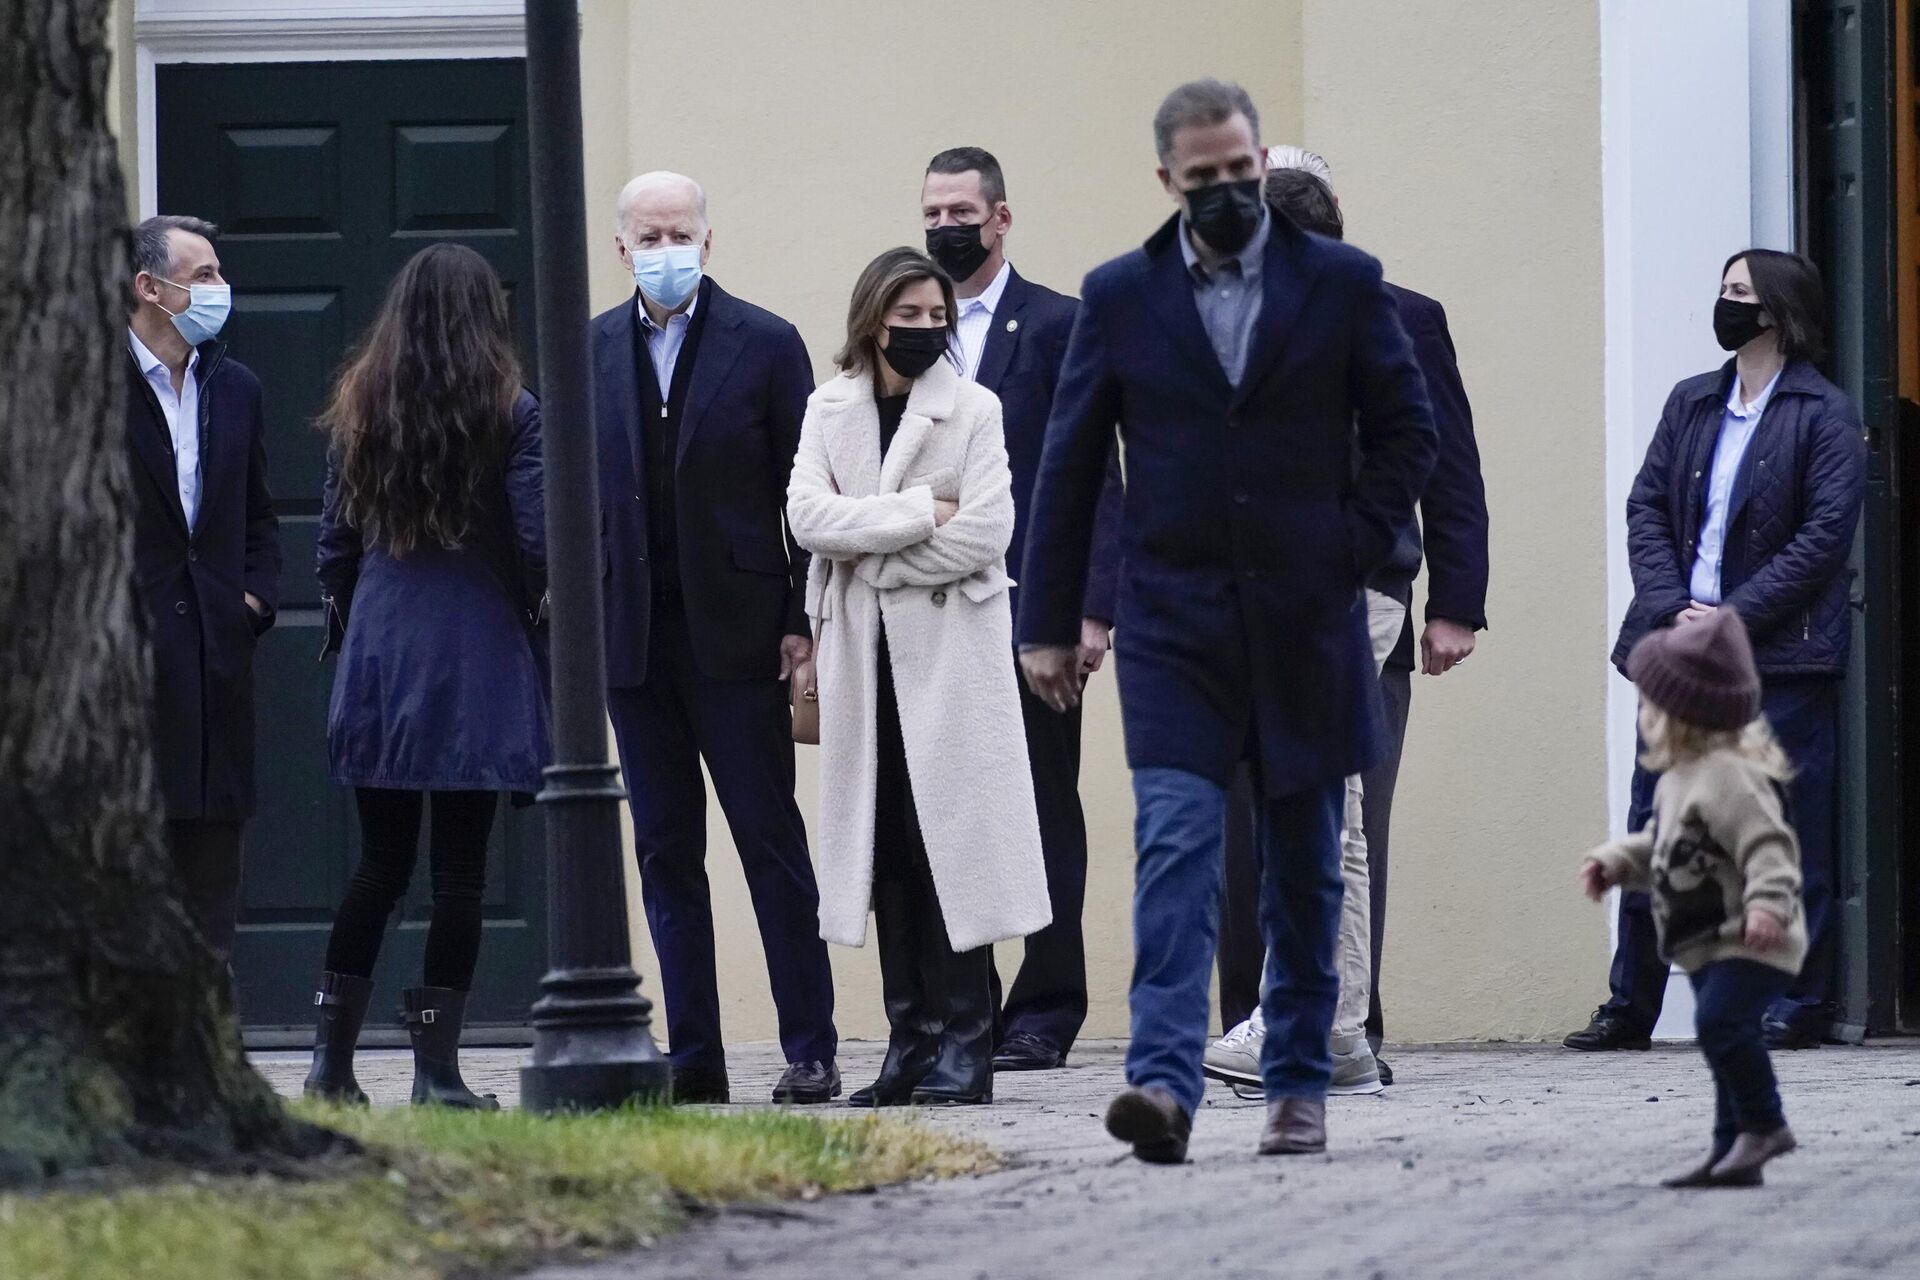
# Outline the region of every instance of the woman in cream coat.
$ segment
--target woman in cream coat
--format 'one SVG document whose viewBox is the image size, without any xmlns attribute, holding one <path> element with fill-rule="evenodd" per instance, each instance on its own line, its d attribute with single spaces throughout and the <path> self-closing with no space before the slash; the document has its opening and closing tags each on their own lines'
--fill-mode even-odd
<svg viewBox="0 0 1920 1280">
<path fill-rule="evenodd" d="M 949 278 L 925 255 L 906 248 L 887 251 L 866 268 L 855 288 L 840 369 L 809 401 L 788 495 L 788 519 L 797 542 L 814 554 L 807 609 L 815 623 L 817 696 L 820 702 L 821 796 L 817 841 L 823 938 L 850 947 L 864 943 L 869 902 L 875 914 L 891 1045 L 878 1080 L 849 1099 L 856 1106 L 986 1103 L 992 1099 L 992 1011 L 988 946 L 1039 930 L 1051 917 L 1014 665 L 1005 553 L 1015 517 L 999 404 L 994 394 L 960 377 L 948 356 L 955 303 Z"/>
</svg>

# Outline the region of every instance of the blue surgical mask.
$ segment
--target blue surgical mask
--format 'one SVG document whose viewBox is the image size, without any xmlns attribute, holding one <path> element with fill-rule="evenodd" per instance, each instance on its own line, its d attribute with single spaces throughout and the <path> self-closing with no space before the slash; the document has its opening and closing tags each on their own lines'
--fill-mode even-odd
<svg viewBox="0 0 1920 1280">
<path fill-rule="evenodd" d="M 183 312 L 169 314 L 176 328 L 189 345 L 196 347 L 217 337 L 231 311 L 231 286 L 224 284 L 197 284 L 183 286 L 156 276 L 162 283 L 189 293 L 189 304 Z"/>
<path fill-rule="evenodd" d="M 667 311 L 676 310 L 692 295 L 702 279 L 701 250 L 700 245 L 675 245 L 656 250 L 630 252 L 630 259 L 637 287 L 649 299 Z"/>
</svg>

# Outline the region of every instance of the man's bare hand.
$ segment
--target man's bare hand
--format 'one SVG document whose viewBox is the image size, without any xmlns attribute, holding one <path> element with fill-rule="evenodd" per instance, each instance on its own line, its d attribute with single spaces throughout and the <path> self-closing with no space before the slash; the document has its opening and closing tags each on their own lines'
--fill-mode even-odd
<svg viewBox="0 0 1920 1280">
<path fill-rule="evenodd" d="M 243 592 L 245 604 L 256 617 L 264 617 L 266 612 L 264 604 L 257 596 L 250 592 Z"/>
<path fill-rule="evenodd" d="M 1054 711 L 1064 713 L 1074 708 L 1079 702 L 1083 680 L 1078 668 L 1078 650 L 1076 646 L 1062 645 L 1024 649 L 1020 654 L 1020 663 L 1027 683 L 1032 692 Z"/>
<path fill-rule="evenodd" d="M 1590 857 L 1585 859 L 1580 868 L 1579 877 L 1584 892 L 1592 901 L 1599 901 L 1611 885 L 1611 881 L 1603 863 L 1597 858 Z"/>
<path fill-rule="evenodd" d="M 935 498 L 934 503 L 936 527 L 944 526 L 959 512 L 959 504 L 954 501 Z"/>
<path fill-rule="evenodd" d="M 779 678 L 783 681 L 790 679 L 795 669 L 808 660 L 812 653 L 812 642 L 808 636 L 788 635 L 782 638 L 780 649 L 780 665 Z"/>
<path fill-rule="evenodd" d="M 1082 620 L 1080 641 L 1076 652 L 1078 670 L 1085 677 L 1101 670 L 1110 647 L 1110 626 L 1103 620 L 1089 617 Z"/>
<path fill-rule="evenodd" d="M 1421 671 L 1428 676 L 1442 675 L 1465 660 L 1475 651 L 1476 636 L 1472 628 L 1445 618 L 1434 618 L 1429 621 L 1420 639 Z"/>
<path fill-rule="evenodd" d="M 1779 918 L 1765 908 L 1755 906 L 1747 909 L 1744 922 L 1744 941 L 1760 953 L 1770 951 L 1780 946 L 1785 940 L 1785 928 Z"/>
<path fill-rule="evenodd" d="M 1715 606 L 1694 601 L 1675 617 L 1675 625 L 1680 626 L 1699 621 L 1711 615 L 1715 610 Z"/>
</svg>

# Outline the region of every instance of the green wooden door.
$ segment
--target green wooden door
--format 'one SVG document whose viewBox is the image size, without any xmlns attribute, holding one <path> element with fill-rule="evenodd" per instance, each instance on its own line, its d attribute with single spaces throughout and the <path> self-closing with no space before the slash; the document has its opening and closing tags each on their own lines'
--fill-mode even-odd
<svg viewBox="0 0 1920 1280">
<path fill-rule="evenodd" d="M 226 338 L 264 383 L 271 485 L 280 515 L 285 560 L 279 623 L 257 650 L 259 810 L 248 836 L 241 926 L 234 960 L 242 1017 L 254 1042 L 271 1043 L 306 1026 L 330 922 L 358 853 L 352 798 L 328 779 L 324 731 L 333 664 L 316 662 L 322 636 L 313 562 L 324 464 L 324 445 L 313 424 L 344 351 L 364 331 L 399 265 L 430 242 L 458 241 L 486 255 L 508 287 L 530 380 L 533 350 L 524 63 L 514 60 L 160 66 L 156 72 L 159 211 L 207 217 L 222 226 L 218 251 L 236 296 Z M 535 812 L 503 810 L 489 857 L 486 934 L 469 1017 L 482 1039 L 523 1023 L 546 959 L 543 839 Z M 424 848 L 411 893 L 383 952 L 369 1039 L 384 1038 L 400 987 L 419 981 L 428 898 Z"/>
</svg>

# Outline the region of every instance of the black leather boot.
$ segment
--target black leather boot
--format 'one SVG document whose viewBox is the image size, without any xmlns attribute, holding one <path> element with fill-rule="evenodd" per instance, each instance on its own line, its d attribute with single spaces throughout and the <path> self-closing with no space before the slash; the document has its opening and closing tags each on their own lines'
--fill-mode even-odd
<svg viewBox="0 0 1920 1280">
<path fill-rule="evenodd" d="M 921 926 L 932 937 L 925 944 L 929 952 L 941 952 L 938 985 L 932 990 L 936 1008 L 943 1004 L 946 1014 L 933 1067 L 914 1090 L 910 1101 L 917 1106 L 983 1105 L 992 1102 L 993 1070 L 993 1016 L 989 948 L 979 947 L 959 954 L 950 949 L 942 917 L 936 908 Z"/>
<path fill-rule="evenodd" d="M 303 1091 L 310 1098 L 366 1106 L 369 1100 L 353 1075 L 353 1058 L 373 987 L 371 979 L 323 971 L 321 986 L 313 1000 L 318 1012 L 312 1063 Z"/>
<path fill-rule="evenodd" d="M 876 1081 L 848 1096 L 848 1105 L 857 1108 L 905 1106 L 911 1103 L 914 1089 L 933 1065 L 938 1042 L 935 1028 L 930 1024 L 916 933 L 911 886 L 891 877 L 876 880 L 874 889 L 875 931 L 882 976 L 883 999 L 890 1028 L 889 1047 Z"/>
<path fill-rule="evenodd" d="M 458 1045 L 463 1023 L 467 993 L 446 988 L 422 987 L 404 990 L 402 1018 L 408 1029 L 414 1054 L 415 1071 L 411 1100 L 414 1105 L 430 1104 L 477 1110 L 499 1110 L 495 1095 L 477 1095 L 467 1087 L 458 1068 Z"/>
</svg>

